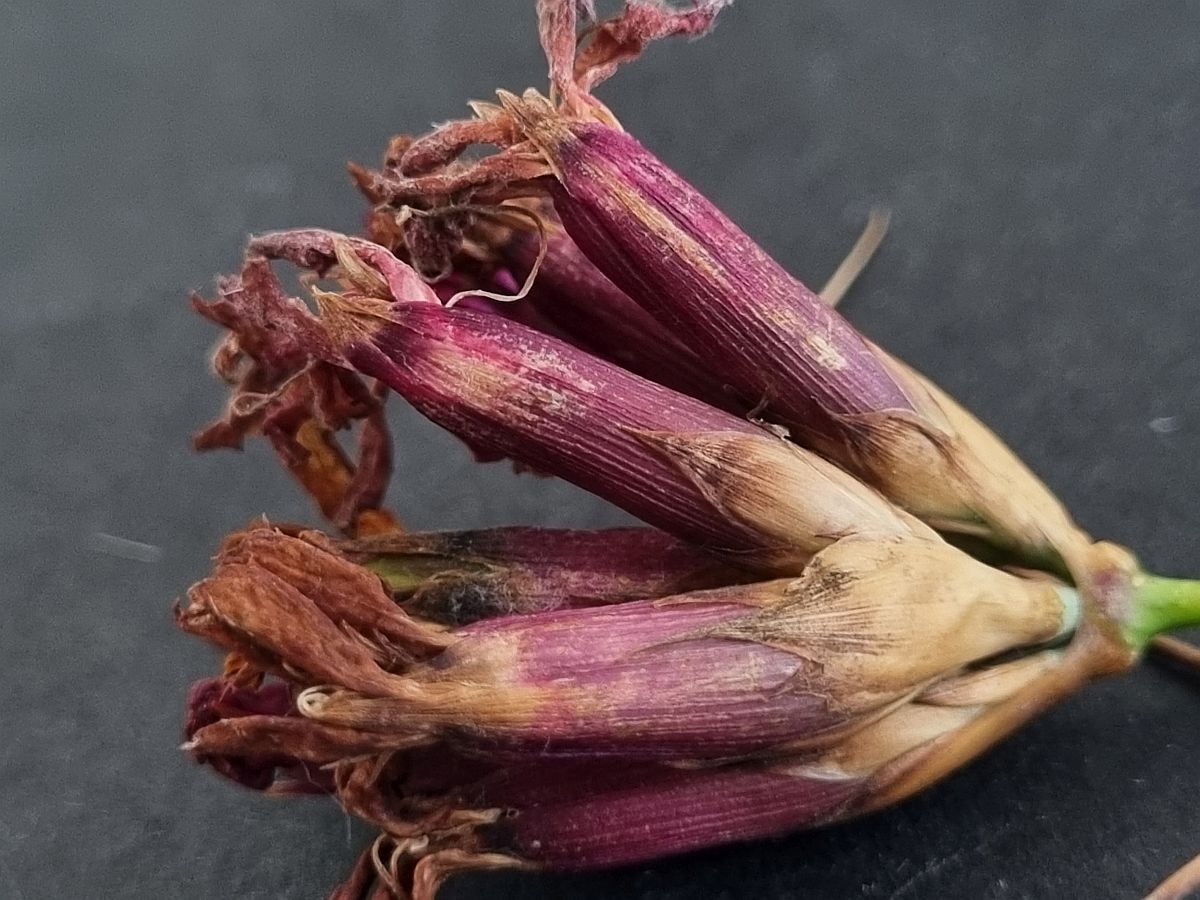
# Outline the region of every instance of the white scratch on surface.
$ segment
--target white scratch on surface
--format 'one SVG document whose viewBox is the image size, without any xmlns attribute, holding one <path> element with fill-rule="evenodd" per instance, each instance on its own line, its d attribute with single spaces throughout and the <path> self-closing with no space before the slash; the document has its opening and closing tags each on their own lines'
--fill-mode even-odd
<svg viewBox="0 0 1200 900">
<path fill-rule="evenodd" d="M 161 559 L 163 552 L 161 547 L 102 532 L 94 532 L 91 536 L 91 546 L 94 552 L 148 564 L 158 563 Z"/>
<path fill-rule="evenodd" d="M 893 900 L 909 895 L 914 888 L 927 879 L 936 875 L 942 870 L 955 862 L 965 854 L 966 850 L 958 850 L 944 857 L 928 861 L 925 865 L 901 885 L 897 889 L 892 895 Z"/>
</svg>

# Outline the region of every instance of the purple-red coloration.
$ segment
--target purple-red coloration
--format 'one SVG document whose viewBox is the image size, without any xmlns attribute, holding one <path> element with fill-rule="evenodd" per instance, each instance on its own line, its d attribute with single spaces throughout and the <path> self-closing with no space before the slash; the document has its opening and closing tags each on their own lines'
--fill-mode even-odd
<svg viewBox="0 0 1200 900">
<path fill-rule="evenodd" d="M 751 573 L 723 562 L 663 532 L 645 527 L 592 530 L 505 527 L 467 532 L 400 532 L 342 543 L 339 550 L 376 572 L 411 613 L 446 624 L 462 626 L 481 619 L 564 608 L 581 608 L 655 597 L 748 581 Z"/>
<path fill-rule="evenodd" d="M 866 341 L 837 313 L 785 271 L 709 201 L 626 133 L 596 123 L 558 123 L 542 137 L 533 123 L 534 137 L 562 174 L 562 182 L 550 182 L 555 207 L 568 233 L 590 260 L 626 294 L 667 325 L 686 344 L 720 370 L 750 407 L 765 404 L 766 416 L 821 441 L 841 442 L 839 417 L 883 410 L 911 409 L 911 401 Z"/>
<path fill-rule="evenodd" d="M 224 679 L 210 678 L 196 682 L 188 692 L 185 736 L 190 740 L 206 729 L 232 719 L 245 721 L 285 717 L 299 725 L 308 724 L 298 719 L 290 685 L 282 682 L 269 682 L 256 688 L 242 687 Z M 205 763 L 224 776 L 250 789 L 294 793 L 325 793 L 333 786 L 326 775 L 319 772 L 311 772 L 295 757 L 259 743 L 251 754 L 212 753 L 196 748 L 192 751 L 198 762 Z"/>
<path fill-rule="evenodd" d="M 863 780 L 749 764 L 709 769 L 680 769 L 657 765 L 618 765 L 587 762 L 571 765 L 549 763 L 502 771 L 478 785 L 478 804 L 511 808 L 515 814 L 483 830 L 489 848 L 508 850 L 530 860 L 562 870 L 584 870 L 640 862 L 662 856 L 813 827 L 833 818 L 864 788 Z"/>
<path fill-rule="evenodd" d="M 284 715 L 295 711 L 290 685 L 280 682 L 269 682 L 257 688 L 239 686 L 224 679 L 208 678 L 195 682 L 189 690 L 186 703 L 185 735 L 190 738 L 197 730 L 221 719 L 233 716 L 268 715 Z"/>
<path fill-rule="evenodd" d="M 323 277 L 338 264 L 339 243 L 352 253 L 381 277 L 391 296 L 406 300 L 433 300 L 433 292 L 411 267 L 401 261 L 385 248 L 371 241 L 323 229 L 291 229 L 260 235 L 251 239 L 248 251 L 269 259 L 286 259 L 301 268 L 309 269 Z"/>
<path fill-rule="evenodd" d="M 757 426 L 615 367 L 521 325 L 490 314 L 423 303 L 393 305 L 389 322 L 379 321 L 368 339 L 361 332 L 343 346 L 344 355 L 362 372 L 383 381 L 425 415 L 476 447 L 518 460 L 544 473 L 556 475 L 605 497 L 646 522 L 709 548 L 753 559 L 765 551 L 778 551 L 779 538 L 766 538 L 749 524 L 731 519 L 696 480 L 650 443 L 657 434 L 743 436 L 747 441 L 776 441 Z"/>
<path fill-rule="evenodd" d="M 366 240 L 310 228 L 254 238 L 240 276 L 221 280 L 219 299 L 196 308 L 229 330 L 212 362 L 235 392 L 223 418 L 198 436 L 197 447 L 239 446 L 247 435 L 263 434 L 327 517 L 356 540 L 336 543 L 316 533 L 258 525 L 225 541 L 213 575 L 193 587 L 175 615 L 182 628 L 227 649 L 223 678 L 198 683 L 189 694 L 185 750 L 237 782 L 268 792 L 324 792 L 384 833 L 335 898 L 430 900 L 448 874 L 475 869 L 594 869 L 822 825 L 894 804 L 929 786 L 1089 679 L 1129 668 L 1142 646 L 1127 634 L 1137 562 L 1123 549 L 1090 544 L 1056 500 L 995 436 L 927 381 L 869 342 L 785 271 L 699 193 L 629 136 L 590 91 L 654 39 L 704 33 L 727 0 L 696 0 L 684 11 L 663 0 L 627 0 L 621 14 L 578 31 L 578 10 L 594 15 L 591 0 L 537 0 L 553 100 L 532 91 L 472 105 L 477 118 L 392 142 L 381 173 L 352 172 L 375 205 Z M 381 401 L 389 386 L 488 460 L 502 457 L 588 488 L 660 528 L 583 532 L 525 528 L 401 535 L 382 503 L 391 461 Z M 932 527 L 987 539 L 1078 586 L 986 565 L 938 538 Z M 269 260 L 294 261 L 321 314 L 285 292 Z M 361 421 L 357 463 L 344 454 L 335 433 Z M 500 151 L 471 163 L 454 161 L 477 142 Z"/>
<path fill-rule="evenodd" d="M 503 742 L 511 739 L 547 755 L 573 754 L 672 757 L 719 757 L 749 752 L 793 739 L 808 739 L 845 724 L 846 717 L 831 707 L 819 674 L 800 653 L 750 641 L 706 636 L 708 630 L 751 617 L 759 604 L 777 599 L 772 591 L 750 586 L 698 593 L 662 601 L 637 601 L 599 609 L 564 611 L 481 622 L 458 632 L 462 638 L 429 664 L 448 678 L 463 679 L 466 693 L 471 693 L 472 676 L 481 680 L 474 699 L 485 708 L 490 694 L 501 717 L 508 689 L 529 689 L 530 719 L 523 721 L 524 711 L 493 729 L 488 710 L 468 718 L 468 732 L 475 727 Z"/>
<path fill-rule="evenodd" d="M 621 291 L 587 259 L 565 232 L 552 224 L 547 229 L 545 254 L 526 300 L 503 305 L 498 311 L 511 317 L 524 317 L 523 307 L 532 306 L 540 318 L 571 343 L 646 378 L 735 413 L 745 414 L 750 407 L 739 402 L 713 367 L 708 366 L 661 323 Z M 538 253 L 538 237 L 531 232 L 515 232 L 500 252 L 510 267 L 522 277 L 533 269 Z M 533 327 L 547 331 L 536 321 L 525 321 Z"/>
</svg>

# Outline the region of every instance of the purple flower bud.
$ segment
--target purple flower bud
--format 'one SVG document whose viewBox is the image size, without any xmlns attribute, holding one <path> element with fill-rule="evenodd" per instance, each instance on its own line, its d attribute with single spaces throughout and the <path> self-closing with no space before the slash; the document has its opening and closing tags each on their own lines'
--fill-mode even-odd
<svg viewBox="0 0 1200 900">
<path fill-rule="evenodd" d="M 214 575 L 191 591 L 187 621 L 209 617 L 270 660 L 289 681 L 253 689 L 215 681 L 197 687 L 192 696 L 187 749 L 233 779 L 269 792 L 334 792 L 346 809 L 384 828 L 395 843 L 385 873 L 393 885 L 427 899 L 446 875 L 469 868 L 596 868 L 809 827 L 868 811 L 930 778 L 962 762 L 953 742 L 961 730 L 969 747 L 981 745 L 978 724 L 1043 678 L 1054 677 L 1061 657 L 1052 651 L 977 671 L 967 666 L 1071 630 L 1077 613 L 1066 590 L 985 567 L 939 540 L 915 537 L 842 539 L 817 555 L 799 577 L 601 607 L 538 613 L 481 622 L 448 635 L 431 628 L 422 659 L 391 652 L 392 639 L 420 647 L 420 623 L 394 628 L 371 574 L 353 575 L 325 542 L 261 527 L 226 543 Z"/>
<path fill-rule="evenodd" d="M 1044 581 L 1026 581 L 985 566 L 939 540 L 847 538 L 820 552 L 798 578 L 694 592 L 675 597 L 490 620 L 462 629 L 446 651 L 410 671 L 394 700 L 321 687 L 307 692 L 297 702 L 305 715 L 333 725 L 409 736 L 425 732 L 489 746 L 525 747 L 544 755 L 609 755 L 676 758 L 721 758 L 786 746 L 826 746 L 935 681 L 981 659 L 1058 636 L 1074 628 L 1077 612 L 1070 594 Z"/>
<path fill-rule="evenodd" d="M 911 400 L 864 339 L 836 312 L 800 284 L 698 192 L 623 131 L 595 123 L 567 123 L 551 111 L 525 101 L 515 108 L 527 119 L 530 137 L 551 162 L 559 177 L 548 185 L 564 227 L 585 255 L 625 293 L 671 329 L 677 337 L 709 361 L 738 392 L 748 409 L 762 404 L 784 424 L 823 445 L 843 443 L 838 418 L 880 410 L 912 410 Z"/>
<path fill-rule="evenodd" d="M 646 521 L 684 539 L 752 565 L 792 570 L 836 538 L 849 533 L 910 534 L 923 528 L 836 467 L 746 421 L 648 381 L 519 324 L 488 314 L 423 302 L 390 304 L 319 292 L 323 319 L 338 350 L 356 369 L 387 384 L 421 412 L 472 445 L 508 457 L 591 490 Z"/>
<path fill-rule="evenodd" d="M 866 340 L 836 312 L 784 270 L 696 190 L 623 131 L 600 123 L 566 121 L 540 100 L 528 98 L 507 102 L 550 162 L 556 178 L 546 182 L 561 221 L 582 252 L 627 295 L 664 322 L 693 350 L 712 363 L 747 405 L 758 408 L 765 419 L 785 425 L 794 439 L 844 466 L 923 519 L 944 530 L 978 535 L 1022 553 L 1029 562 L 1057 567 L 1048 555 L 1082 543 L 1083 537 L 1058 501 L 998 438 L 952 400 Z"/>
<path fill-rule="evenodd" d="M 528 758 L 477 773 L 480 766 L 463 766 L 445 751 L 417 750 L 407 755 L 405 766 L 384 771 L 373 791 L 391 799 L 391 806 L 424 815 L 425 831 L 416 823 L 417 838 L 393 840 L 391 852 L 375 856 L 387 861 L 387 883 L 402 896 L 430 900 L 446 877 L 470 869 L 537 868 L 576 871 L 631 864 L 672 854 L 782 834 L 854 817 L 870 806 L 874 796 L 935 747 L 980 718 L 988 707 L 941 707 L 912 702 L 887 715 L 832 748 L 778 758 L 712 766 L 626 761 Z M 360 892 L 371 878 L 361 869 L 356 871 Z"/>
</svg>

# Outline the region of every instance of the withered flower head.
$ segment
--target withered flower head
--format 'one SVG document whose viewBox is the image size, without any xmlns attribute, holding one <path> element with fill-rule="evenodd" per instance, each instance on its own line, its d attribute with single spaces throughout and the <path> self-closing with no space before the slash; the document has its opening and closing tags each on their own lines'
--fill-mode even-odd
<svg viewBox="0 0 1200 900">
<path fill-rule="evenodd" d="M 393 697 L 316 687 L 299 698 L 304 715 L 331 724 L 407 736 L 421 732 L 502 747 L 522 747 L 545 756 L 578 754 L 694 758 L 726 757 L 790 745 L 827 745 L 940 678 L 994 655 L 1053 639 L 1074 630 L 1078 610 L 1072 593 L 1046 582 L 1024 581 L 985 566 L 937 540 L 846 538 L 818 554 L 799 577 L 607 606 L 510 617 L 465 628 L 443 654 L 405 673 L 406 687 Z"/>
<path fill-rule="evenodd" d="M 240 275 L 220 281 L 218 298 L 195 308 L 227 330 L 212 363 L 233 392 L 226 414 L 196 439 L 201 450 L 263 436 L 343 538 L 263 520 L 225 539 L 211 573 L 175 611 L 179 626 L 227 651 L 221 676 L 200 681 L 188 696 L 184 749 L 225 776 L 261 792 L 327 794 L 382 833 L 333 898 L 431 898 L 447 875 L 468 869 L 592 869 L 846 820 L 901 801 L 957 769 L 1039 713 L 1096 678 L 1128 669 L 1159 632 L 1200 622 L 1200 583 L 1149 576 L 1127 550 L 1085 538 L 1055 498 L 993 434 L 933 385 L 869 342 L 628 133 L 590 91 L 658 37 L 704 34 L 723 0 L 682 8 L 641 0 L 577 33 L 577 0 L 538 0 L 540 34 L 550 62 L 551 95 L 500 93 L 499 104 L 474 104 L 476 118 L 391 143 L 381 172 L 354 171 L 375 206 L 365 238 L 309 228 L 253 238 Z M 481 460 L 500 459 L 586 487 L 652 526 L 594 531 L 524 528 L 408 534 L 382 505 L 392 460 L 382 401 L 390 390 L 464 441 Z M 280 260 L 297 266 L 311 303 L 288 295 L 271 267 Z M 989 565 L 944 541 L 938 531 L 985 542 Z M 481 141 L 499 152 L 468 164 L 460 154 Z M 358 428 L 357 452 L 343 450 L 337 433 Z"/>
</svg>

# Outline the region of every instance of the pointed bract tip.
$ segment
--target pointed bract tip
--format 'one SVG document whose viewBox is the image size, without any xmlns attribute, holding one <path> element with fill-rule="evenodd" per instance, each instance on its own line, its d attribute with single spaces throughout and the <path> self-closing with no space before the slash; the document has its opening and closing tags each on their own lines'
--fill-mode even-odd
<svg viewBox="0 0 1200 900">
<path fill-rule="evenodd" d="M 374 298 L 387 300 L 392 298 L 388 282 L 378 271 L 367 265 L 346 237 L 338 235 L 333 238 L 333 248 L 335 256 L 341 269 L 344 280 L 366 296 Z"/>
<path fill-rule="evenodd" d="M 570 129 L 567 121 L 559 112 L 551 101 L 535 89 L 529 88 L 519 97 L 511 92 L 501 89 L 496 91 L 501 108 L 512 117 L 520 128 L 536 143 L 541 146 L 540 139 L 549 138 L 563 139 L 570 136 Z"/>
</svg>

